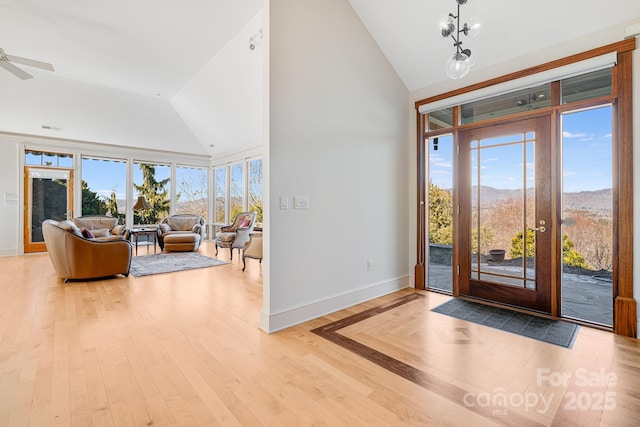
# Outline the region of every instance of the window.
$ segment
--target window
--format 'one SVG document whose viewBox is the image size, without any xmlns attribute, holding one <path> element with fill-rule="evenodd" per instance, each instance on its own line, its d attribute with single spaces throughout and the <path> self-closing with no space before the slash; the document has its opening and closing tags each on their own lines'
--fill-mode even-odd
<svg viewBox="0 0 640 427">
<path fill-rule="evenodd" d="M 229 206 L 230 210 L 230 219 L 233 220 L 238 213 L 244 211 L 244 204 L 245 196 L 243 167 L 244 163 L 235 163 L 230 165 L 230 184 L 229 188 L 230 192 Z"/>
<path fill-rule="evenodd" d="M 176 208 L 175 210 L 177 214 L 196 214 L 208 221 L 208 170 L 204 168 L 184 167 L 176 167 Z"/>
<path fill-rule="evenodd" d="M 238 213 L 246 211 L 256 212 L 256 226 L 262 226 L 263 216 L 263 171 L 261 158 L 252 158 L 214 168 L 215 180 L 215 224 L 219 225 L 231 223 Z"/>
<path fill-rule="evenodd" d="M 126 211 L 126 161 L 122 160 L 93 158 L 89 157 L 82 157 L 82 215 L 107 215 L 120 218 L 124 222 Z"/>
<path fill-rule="evenodd" d="M 71 154 L 36 151 L 32 150 L 25 150 L 25 165 L 54 167 L 73 168 L 73 155 Z"/>
<path fill-rule="evenodd" d="M 215 167 L 215 215 L 214 222 L 217 224 L 226 224 L 226 207 L 227 185 L 226 172 L 227 168 L 225 166 Z"/>
<path fill-rule="evenodd" d="M 453 123 L 453 108 L 446 108 L 444 109 L 435 111 L 428 113 L 428 118 L 427 125 L 429 130 L 432 131 L 443 129 L 451 128 Z"/>
<path fill-rule="evenodd" d="M 461 106 L 462 124 L 474 123 L 479 121 L 506 116 L 518 113 L 544 108 L 551 106 L 551 84 L 546 84 L 540 86 L 519 90 L 505 94 L 464 104 Z"/>
<path fill-rule="evenodd" d="M 248 197 L 249 203 L 248 210 L 256 213 L 256 226 L 262 227 L 263 217 L 263 201 L 262 196 L 263 186 L 262 159 L 252 159 L 247 162 L 248 166 Z"/>
<path fill-rule="evenodd" d="M 156 224 L 160 222 L 170 214 L 170 178 L 171 166 L 149 163 L 134 162 L 133 196 L 132 207 L 139 196 L 144 196 L 147 202 L 150 206 L 150 209 L 134 210 L 134 224 Z"/>
</svg>

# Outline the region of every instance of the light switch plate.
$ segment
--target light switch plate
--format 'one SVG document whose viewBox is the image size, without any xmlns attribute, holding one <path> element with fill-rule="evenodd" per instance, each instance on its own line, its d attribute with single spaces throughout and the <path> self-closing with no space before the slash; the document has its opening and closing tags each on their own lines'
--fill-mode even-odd
<svg viewBox="0 0 640 427">
<path fill-rule="evenodd" d="M 281 210 L 285 210 L 289 209 L 289 201 L 288 196 L 280 196 L 280 208 Z"/>
<path fill-rule="evenodd" d="M 294 208 L 297 209 L 308 209 L 309 207 L 309 197 L 307 196 L 294 196 Z"/>
</svg>

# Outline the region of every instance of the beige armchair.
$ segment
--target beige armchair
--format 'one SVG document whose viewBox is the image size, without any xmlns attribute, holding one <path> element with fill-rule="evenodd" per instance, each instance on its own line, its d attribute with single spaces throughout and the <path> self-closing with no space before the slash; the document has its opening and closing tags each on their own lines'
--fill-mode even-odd
<svg viewBox="0 0 640 427">
<path fill-rule="evenodd" d="M 125 227 L 124 225 L 120 224 L 118 218 L 116 218 L 104 215 L 89 215 L 73 218 L 71 221 L 86 234 L 85 229 L 92 233 L 89 235 L 84 237 L 91 237 L 91 235 L 95 238 L 113 240 L 129 240 L 130 236 L 130 230 Z"/>
<path fill-rule="evenodd" d="M 132 247 L 130 242 L 124 239 L 94 238 L 85 238 L 79 228 L 71 221 L 57 221 L 48 219 L 43 222 L 43 234 L 48 253 L 58 276 L 64 279 L 65 283 L 73 279 L 87 279 L 107 277 L 121 274 L 125 276 L 129 275 L 132 253 Z"/>
<path fill-rule="evenodd" d="M 204 239 L 204 228 L 205 222 L 203 218 L 197 215 L 189 214 L 179 214 L 170 216 L 164 219 L 157 229 L 158 243 L 161 249 L 167 251 L 196 251 Z"/>
<path fill-rule="evenodd" d="M 245 271 L 246 265 L 246 258 L 258 259 L 261 264 L 263 258 L 262 241 L 262 233 L 251 233 L 250 236 L 250 240 L 247 245 L 243 251 L 242 259 L 243 263 L 242 271 Z"/>
<path fill-rule="evenodd" d="M 218 248 L 230 248 L 230 258 L 233 259 L 233 249 L 244 249 L 250 239 L 250 235 L 253 231 L 256 218 L 256 212 L 240 212 L 236 216 L 232 225 L 221 227 L 220 232 L 217 233 L 215 239 L 216 257 L 218 253 Z"/>
</svg>

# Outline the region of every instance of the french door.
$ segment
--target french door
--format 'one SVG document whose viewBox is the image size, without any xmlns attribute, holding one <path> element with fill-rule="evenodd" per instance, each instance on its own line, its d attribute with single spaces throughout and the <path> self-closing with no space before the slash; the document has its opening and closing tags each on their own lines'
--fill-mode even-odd
<svg viewBox="0 0 640 427">
<path fill-rule="evenodd" d="M 519 121 L 461 131 L 458 135 L 459 149 L 458 180 L 459 219 L 457 227 L 458 264 L 459 274 L 459 294 L 548 313 L 552 306 L 552 288 L 551 284 L 555 252 L 553 247 L 552 176 L 551 121 L 549 115 Z"/>
<path fill-rule="evenodd" d="M 45 219 L 52 219 L 60 221 L 72 217 L 73 196 L 73 170 L 48 168 L 25 167 L 25 183 L 24 188 L 25 192 L 24 229 L 24 253 L 46 251 L 42 230 L 42 224 Z"/>
</svg>

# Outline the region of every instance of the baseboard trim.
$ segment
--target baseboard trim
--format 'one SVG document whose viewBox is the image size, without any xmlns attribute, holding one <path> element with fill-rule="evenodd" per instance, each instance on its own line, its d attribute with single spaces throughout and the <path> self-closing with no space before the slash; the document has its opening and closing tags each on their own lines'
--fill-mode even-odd
<svg viewBox="0 0 640 427">
<path fill-rule="evenodd" d="M 332 295 L 322 299 L 294 306 L 269 313 L 261 311 L 260 316 L 260 328 L 266 332 L 271 333 L 323 316 L 360 303 L 410 287 L 410 276 L 407 275 L 402 277 L 376 283 L 340 294 Z"/>
<path fill-rule="evenodd" d="M 16 256 L 20 254 L 17 253 L 17 251 L 14 247 L 14 249 L 0 249 L 0 257 Z"/>
</svg>

